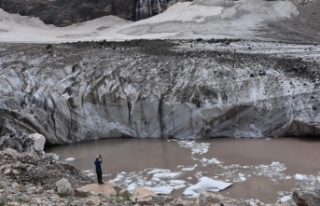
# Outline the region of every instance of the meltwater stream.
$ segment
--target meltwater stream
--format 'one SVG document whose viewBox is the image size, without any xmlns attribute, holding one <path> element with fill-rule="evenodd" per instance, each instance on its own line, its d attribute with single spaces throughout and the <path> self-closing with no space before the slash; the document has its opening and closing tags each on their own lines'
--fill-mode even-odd
<svg viewBox="0 0 320 206">
<path fill-rule="evenodd" d="M 212 139 L 193 141 L 188 141 L 157 139 L 136 139 L 118 138 L 85 142 L 71 145 L 58 146 L 46 148 L 46 152 L 51 152 L 60 155 L 60 160 L 67 161 L 90 176 L 95 177 L 93 161 L 97 155 L 101 154 L 104 160 L 103 165 L 104 181 L 112 181 L 119 185 L 128 187 L 141 186 L 152 187 L 175 188 L 170 196 L 179 197 L 191 185 L 196 184 L 201 177 L 208 177 L 212 179 L 231 183 L 234 185 L 221 192 L 223 195 L 233 198 L 258 199 L 266 203 L 273 203 L 278 199 L 289 194 L 293 187 L 320 186 L 320 141 L 309 139 L 267 139 Z"/>
</svg>

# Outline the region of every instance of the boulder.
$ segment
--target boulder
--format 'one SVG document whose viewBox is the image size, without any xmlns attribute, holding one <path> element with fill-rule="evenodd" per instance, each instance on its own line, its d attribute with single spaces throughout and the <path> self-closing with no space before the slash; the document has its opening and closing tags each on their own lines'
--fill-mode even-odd
<svg viewBox="0 0 320 206">
<path fill-rule="evenodd" d="M 96 206 L 100 204 L 101 202 L 100 198 L 95 196 L 91 197 L 89 199 L 85 200 L 84 205 L 87 206 Z"/>
<path fill-rule="evenodd" d="M 153 202 L 153 198 L 158 196 L 157 195 L 157 194 L 150 190 L 146 188 L 142 187 L 137 187 L 133 192 L 131 199 L 131 201 L 136 203 L 143 204 L 151 204 Z"/>
<path fill-rule="evenodd" d="M 319 206 L 320 204 L 320 188 L 316 188 L 312 187 L 310 188 L 306 188 L 294 190 L 293 194 L 292 196 L 295 202 L 298 206 Z"/>
<path fill-rule="evenodd" d="M 101 185 L 97 184 L 89 184 L 84 187 L 86 188 L 90 191 L 96 194 L 103 193 L 103 194 L 112 195 L 117 195 L 117 193 L 115 189 L 114 190 L 114 185 L 111 183 L 108 182 Z"/>
<path fill-rule="evenodd" d="M 45 144 L 46 140 L 44 136 L 38 133 L 32 133 L 34 134 L 29 134 L 27 138 L 31 139 L 32 141 L 33 139 L 33 144 L 32 149 L 35 151 L 39 152 L 43 151 Z"/>
<path fill-rule="evenodd" d="M 75 194 L 74 195 L 78 197 L 87 197 L 91 195 L 92 194 L 90 190 L 86 187 L 85 186 L 83 187 L 79 187 L 74 190 Z"/>
<path fill-rule="evenodd" d="M 219 205 L 222 203 L 224 204 L 228 204 L 232 205 L 233 203 L 234 205 L 238 202 L 234 199 L 233 199 L 226 197 L 223 196 L 217 192 L 210 191 L 206 190 L 204 190 L 200 192 L 198 200 L 198 205 L 201 206 L 207 206 L 216 204 Z"/>
<path fill-rule="evenodd" d="M 73 188 L 72 188 L 70 183 L 67 179 L 63 178 L 56 182 L 56 188 L 57 192 L 61 195 L 69 195 L 73 192 Z"/>
</svg>

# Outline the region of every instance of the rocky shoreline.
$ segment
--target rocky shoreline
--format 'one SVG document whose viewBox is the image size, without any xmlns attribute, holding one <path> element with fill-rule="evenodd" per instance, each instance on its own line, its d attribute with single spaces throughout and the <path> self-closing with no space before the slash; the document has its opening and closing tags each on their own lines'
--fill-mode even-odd
<svg viewBox="0 0 320 206">
<path fill-rule="evenodd" d="M 197 199 L 185 197 L 175 198 L 165 195 L 158 195 L 148 189 L 140 187 L 136 188 L 133 192 L 129 192 L 126 188 L 122 188 L 112 183 L 106 183 L 102 185 L 96 184 L 94 180 L 87 177 L 75 168 L 67 163 L 59 161 L 57 155 L 42 152 L 46 141 L 41 134 L 31 134 L 28 138 L 30 143 L 24 147 L 24 152 L 19 152 L 10 148 L 4 148 L 0 153 L 0 205 L 12 205 L 16 206 L 39 205 L 70 205 L 74 206 L 101 205 L 116 206 L 120 205 L 131 206 L 147 205 L 184 206 L 219 206 L 223 204 L 225 206 L 261 206 L 265 205 L 272 206 L 316 206 L 320 204 L 320 188 L 314 188 L 294 189 L 292 196 L 284 196 L 274 204 L 264 203 L 256 199 L 238 200 L 222 196 L 219 193 L 205 190 L 201 191 Z"/>
</svg>

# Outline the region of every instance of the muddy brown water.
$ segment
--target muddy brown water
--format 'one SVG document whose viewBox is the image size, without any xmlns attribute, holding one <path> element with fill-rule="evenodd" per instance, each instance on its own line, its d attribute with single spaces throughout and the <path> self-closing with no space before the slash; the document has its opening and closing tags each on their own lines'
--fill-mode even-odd
<svg viewBox="0 0 320 206">
<path fill-rule="evenodd" d="M 86 171 L 94 175 L 94 159 L 100 153 L 103 158 L 104 181 L 114 180 L 121 173 L 127 178 L 121 184 L 128 186 L 129 183 L 137 182 L 141 185 L 150 183 L 152 176 L 150 172 L 153 168 L 167 169 L 171 172 L 181 172 L 180 176 L 175 178 L 186 182 L 186 187 L 175 190 L 170 194 L 175 197 L 181 196 L 183 191 L 190 185 L 197 183 L 198 179 L 203 176 L 222 181 L 233 183 L 233 186 L 221 192 L 224 195 L 232 198 L 257 199 L 267 203 L 273 203 L 284 195 L 289 195 L 293 187 L 314 186 L 320 186 L 320 140 L 314 139 L 293 139 L 289 138 L 261 139 L 211 139 L 192 141 L 182 141 L 158 139 L 136 139 L 119 138 L 113 139 L 100 140 L 46 148 L 46 152 L 57 153 L 62 161 L 71 157 L 75 158 L 70 164 L 81 170 Z M 220 161 L 213 164 L 204 164 L 208 158 Z M 162 183 L 170 180 L 163 180 Z M 181 168 L 190 168 L 184 170 Z"/>
</svg>

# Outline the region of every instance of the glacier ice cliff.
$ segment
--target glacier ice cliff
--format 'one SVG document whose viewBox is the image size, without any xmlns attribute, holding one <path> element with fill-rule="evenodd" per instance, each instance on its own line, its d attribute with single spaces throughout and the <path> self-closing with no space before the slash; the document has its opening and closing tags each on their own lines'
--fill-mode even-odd
<svg viewBox="0 0 320 206">
<path fill-rule="evenodd" d="M 121 42 L 102 42 L 72 43 L 52 45 L 34 44 L 0 44 L 0 136 L 21 136 L 36 132 L 44 135 L 48 144 L 62 144 L 94 139 L 118 137 L 138 137 L 191 139 L 221 137 L 263 137 L 320 135 L 320 91 L 320 45 L 304 45 L 274 42 L 257 42 L 230 40 L 211 40 L 205 41 L 199 40 L 161 41 L 150 41 L 144 40 Z"/>
</svg>

